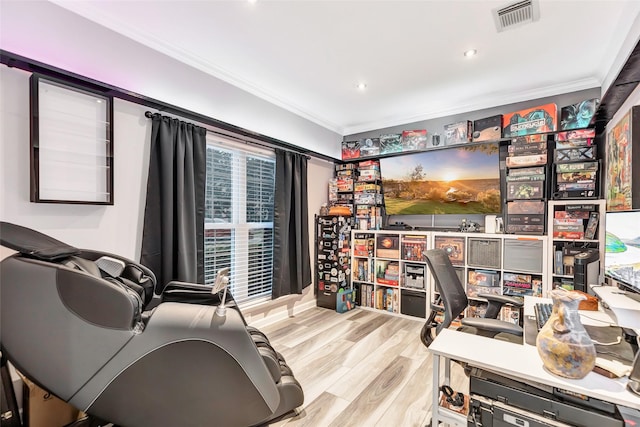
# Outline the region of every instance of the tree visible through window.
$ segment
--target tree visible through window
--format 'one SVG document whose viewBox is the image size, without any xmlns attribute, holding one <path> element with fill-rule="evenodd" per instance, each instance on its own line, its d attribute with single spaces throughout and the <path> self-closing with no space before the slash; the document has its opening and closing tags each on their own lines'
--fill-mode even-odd
<svg viewBox="0 0 640 427">
<path fill-rule="evenodd" d="M 273 228 L 275 177 L 275 156 L 271 152 L 208 137 L 207 152 L 207 168 L 205 210 L 205 283 L 212 284 L 219 269 L 226 267 L 231 267 L 230 289 L 238 302 L 271 296 L 273 265 Z"/>
</svg>

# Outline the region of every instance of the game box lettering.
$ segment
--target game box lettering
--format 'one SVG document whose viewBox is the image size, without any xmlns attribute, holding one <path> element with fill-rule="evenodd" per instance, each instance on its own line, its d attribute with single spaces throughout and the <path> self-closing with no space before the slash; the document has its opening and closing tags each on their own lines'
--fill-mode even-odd
<svg viewBox="0 0 640 427">
<path fill-rule="evenodd" d="M 543 165 L 547 163 L 547 153 L 541 154 L 522 156 L 515 156 L 506 158 L 506 166 L 512 168 L 534 166 L 539 165 Z"/>
<path fill-rule="evenodd" d="M 580 171 L 598 171 L 598 161 L 594 162 L 569 163 L 556 164 L 556 173 L 566 173 Z"/>
<path fill-rule="evenodd" d="M 541 133 L 552 132 L 557 129 L 557 105 L 553 103 L 543 105 L 506 114 L 503 117 L 503 131 L 504 137 L 508 138 L 517 136 Z"/>
</svg>

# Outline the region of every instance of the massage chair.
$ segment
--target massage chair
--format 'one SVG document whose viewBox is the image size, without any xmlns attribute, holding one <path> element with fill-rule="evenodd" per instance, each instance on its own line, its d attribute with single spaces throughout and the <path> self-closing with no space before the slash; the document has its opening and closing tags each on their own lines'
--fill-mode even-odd
<svg viewBox="0 0 640 427">
<path fill-rule="evenodd" d="M 161 296 L 155 294 L 155 276 L 148 268 L 128 259 L 98 251 L 80 250 L 36 231 L 10 223 L 0 222 L 0 244 L 18 252 L 0 263 L 0 347 L 3 355 L 24 375 L 43 388 L 98 420 L 125 427 L 198 426 L 246 426 L 263 425 L 292 411 L 303 403 L 303 391 L 281 354 L 274 350 L 264 333 L 247 325 L 231 295 L 224 311 L 220 309 L 222 295 L 210 286 L 175 282 L 167 285 Z"/>
</svg>

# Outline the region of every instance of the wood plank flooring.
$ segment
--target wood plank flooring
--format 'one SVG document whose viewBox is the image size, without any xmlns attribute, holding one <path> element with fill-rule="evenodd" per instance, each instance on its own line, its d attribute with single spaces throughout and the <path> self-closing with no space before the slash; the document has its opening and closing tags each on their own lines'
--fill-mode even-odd
<svg viewBox="0 0 640 427">
<path fill-rule="evenodd" d="M 432 396 L 432 356 L 418 338 L 424 320 L 395 316 L 360 308 L 341 314 L 324 308 L 313 308 L 293 317 L 261 328 L 277 351 L 281 352 L 304 390 L 305 401 L 294 416 L 272 423 L 271 426 L 356 427 L 413 427 L 424 426 L 430 419 Z M 457 364 L 452 364 L 452 387 L 459 391 L 468 392 L 468 379 Z"/>
</svg>

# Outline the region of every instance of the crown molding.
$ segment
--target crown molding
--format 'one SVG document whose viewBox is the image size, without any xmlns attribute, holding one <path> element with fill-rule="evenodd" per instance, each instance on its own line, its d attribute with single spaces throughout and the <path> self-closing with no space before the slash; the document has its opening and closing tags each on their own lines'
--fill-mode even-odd
<svg viewBox="0 0 640 427">
<path fill-rule="evenodd" d="M 245 79 L 239 77 L 222 67 L 212 64 L 201 57 L 171 43 L 159 39 L 124 22 L 113 15 L 104 13 L 92 6 L 90 2 L 73 2 L 71 7 L 68 1 L 54 0 L 49 1 L 71 12 L 81 16 L 102 26 L 152 49 L 214 77 L 244 91 L 338 134 L 343 135 L 343 127 L 330 121 L 310 113 L 301 107 L 271 92 L 266 91 Z"/>
<path fill-rule="evenodd" d="M 495 94 L 478 96 L 478 101 L 426 111 L 416 115 L 391 117 L 384 120 L 376 121 L 345 127 L 344 136 L 370 131 L 433 119 L 445 117 L 490 108 L 552 96 L 599 87 L 601 82 L 596 77 L 589 77 L 568 82 L 516 92 L 506 92 Z"/>
</svg>

